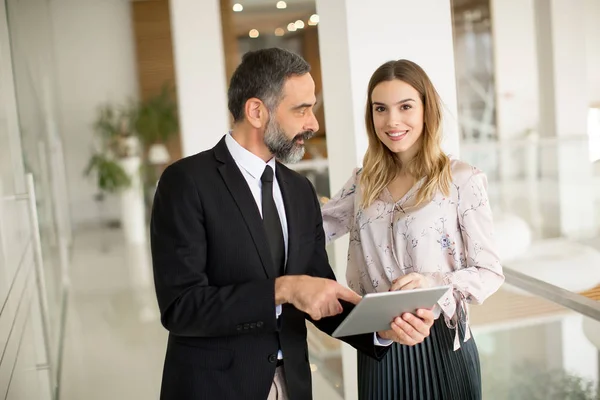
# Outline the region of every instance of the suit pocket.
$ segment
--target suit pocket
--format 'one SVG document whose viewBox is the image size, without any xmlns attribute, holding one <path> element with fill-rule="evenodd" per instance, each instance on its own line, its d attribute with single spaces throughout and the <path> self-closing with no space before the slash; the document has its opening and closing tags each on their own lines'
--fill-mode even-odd
<svg viewBox="0 0 600 400">
<path fill-rule="evenodd" d="M 233 358 L 234 354 L 232 350 L 226 349 L 211 349 L 192 346 L 179 342 L 174 342 L 170 349 L 171 355 L 176 362 L 182 364 L 186 364 L 200 369 L 225 371 L 229 369 L 233 362 Z"/>
</svg>

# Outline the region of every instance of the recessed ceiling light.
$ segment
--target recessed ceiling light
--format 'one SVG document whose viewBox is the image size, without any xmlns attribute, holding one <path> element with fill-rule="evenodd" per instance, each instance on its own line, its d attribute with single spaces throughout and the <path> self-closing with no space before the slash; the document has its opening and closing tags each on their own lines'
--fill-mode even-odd
<svg viewBox="0 0 600 400">
<path fill-rule="evenodd" d="M 309 18 L 308 25 L 314 26 L 318 24 L 319 22 L 319 16 L 316 14 L 314 14 Z"/>
<path fill-rule="evenodd" d="M 303 29 L 305 26 L 304 22 L 301 20 L 297 20 L 295 23 L 296 28 L 299 29 Z"/>
<path fill-rule="evenodd" d="M 239 12 L 243 11 L 243 5 L 239 3 L 237 3 L 233 5 L 233 11 L 235 12 Z"/>
<path fill-rule="evenodd" d="M 277 8 L 280 9 L 286 9 L 287 7 L 287 3 L 284 1 L 278 1 L 276 5 Z"/>
<path fill-rule="evenodd" d="M 293 23 L 289 23 L 287 27 L 288 31 L 292 32 L 297 30 L 296 25 Z"/>
<path fill-rule="evenodd" d="M 249 35 L 250 38 L 255 38 L 259 37 L 259 31 L 255 29 L 251 29 L 253 30 L 250 30 Z"/>
<path fill-rule="evenodd" d="M 285 30 L 283 28 L 279 27 L 277 28 L 276 28 L 274 33 L 276 37 L 277 36 L 284 36 L 285 34 Z"/>
</svg>

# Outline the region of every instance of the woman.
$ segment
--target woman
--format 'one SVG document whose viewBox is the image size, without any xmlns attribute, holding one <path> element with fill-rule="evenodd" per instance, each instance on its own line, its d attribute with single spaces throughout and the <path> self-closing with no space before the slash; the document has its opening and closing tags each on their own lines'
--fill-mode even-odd
<svg viewBox="0 0 600 400">
<path fill-rule="evenodd" d="M 369 142 L 362 169 L 355 170 L 341 191 L 322 207 L 324 227 L 328 242 L 350 232 L 347 277 L 348 285 L 360 294 L 446 285 L 453 287 L 435 307 L 436 320 L 427 339 L 413 347 L 395 343 L 380 364 L 358 353 L 358 373 L 359 395 L 360 399 L 481 399 L 481 378 L 478 352 L 468 326 L 467 303 L 480 304 L 500 287 L 504 278 L 492 237 L 493 222 L 486 192 L 486 177 L 482 172 L 461 161 L 451 160 L 441 150 L 442 113 L 439 96 L 425 72 L 415 63 L 405 60 L 386 62 L 374 72 L 369 84 L 365 118 Z"/>
</svg>

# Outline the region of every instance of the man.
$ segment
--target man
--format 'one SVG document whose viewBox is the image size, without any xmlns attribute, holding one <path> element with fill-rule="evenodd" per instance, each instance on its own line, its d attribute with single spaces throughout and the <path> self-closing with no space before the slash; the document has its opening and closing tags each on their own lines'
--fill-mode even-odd
<svg viewBox="0 0 600 400">
<path fill-rule="evenodd" d="M 231 80 L 229 91 L 229 108 L 234 118 L 234 129 L 212 149 L 181 160 L 167 168 L 160 180 L 154 202 L 151 225 L 151 241 L 155 284 L 163 325 L 170 332 L 163 374 L 161 398 L 166 400 L 233 399 L 265 399 L 270 398 L 302 400 L 311 398 L 311 373 L 309 369 L 305 319 L 312 321 L 319 328 L 330 335 L 361 297 L 337 283 L 327 258 L 320 209 L 314 189 L 307 179 L 275 161 L 298 162 L 304 154 L 304 144 L 319 128 L 312 109 L 315 103 L 314 83 L 309 73 L 310 67 L 301 57 L 280 49 L 267 49 L 246 54 Z M 429 310 L 425 319 L 413 317 L 381 335 L 406 344 L 420 342 L 428 335 L 434 316 Z M 375 334 L 345 338 L 348 343 L 376 359 L 383 357 L 390 342 L 381 343 Z"/>
</svg>

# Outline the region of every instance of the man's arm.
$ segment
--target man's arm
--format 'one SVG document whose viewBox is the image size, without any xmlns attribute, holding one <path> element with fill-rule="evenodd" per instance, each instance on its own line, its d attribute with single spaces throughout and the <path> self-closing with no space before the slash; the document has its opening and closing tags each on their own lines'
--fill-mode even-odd
<svg viewBox="0 0 600 400">
<path fill-rule="evenodd" d="M 275 310 L 275 280 L 263 280 L 220 287 L 211 286 L 207 276 L 207 242 L 202 204 L 195 183 L 181 165 L 176 163 L 166 169 L 161 178 L 155 195 L 150 228 L 154 278 L 162 325 L 173 334 L 183 336 L 211 337 L 250 334 L 277 330 Z"/>
<path fill-rule="evenodd" d="M 310 182 L 308 182 L 314 196 L 314 206 L 316 210 L 315 231 L 315 250 L 311 261 L 312 275 L 336 281 L 335 275 L 329 263 L 326 251 L 325 239 L 320 208 L 314 188 Z M 365 334 L 345 337 L 340 339 L 367 355 L 378 360 L 382 359 L 389 349 L 389 347 L 376 345 L 374 339 L 374 333 Z M 355 304 L 341 300 L 343 311 L 337 315 L 316 321 L 308 316 L 309 320 L 322 331 L 331 335 L 352 310 Z"/>
</svg>

